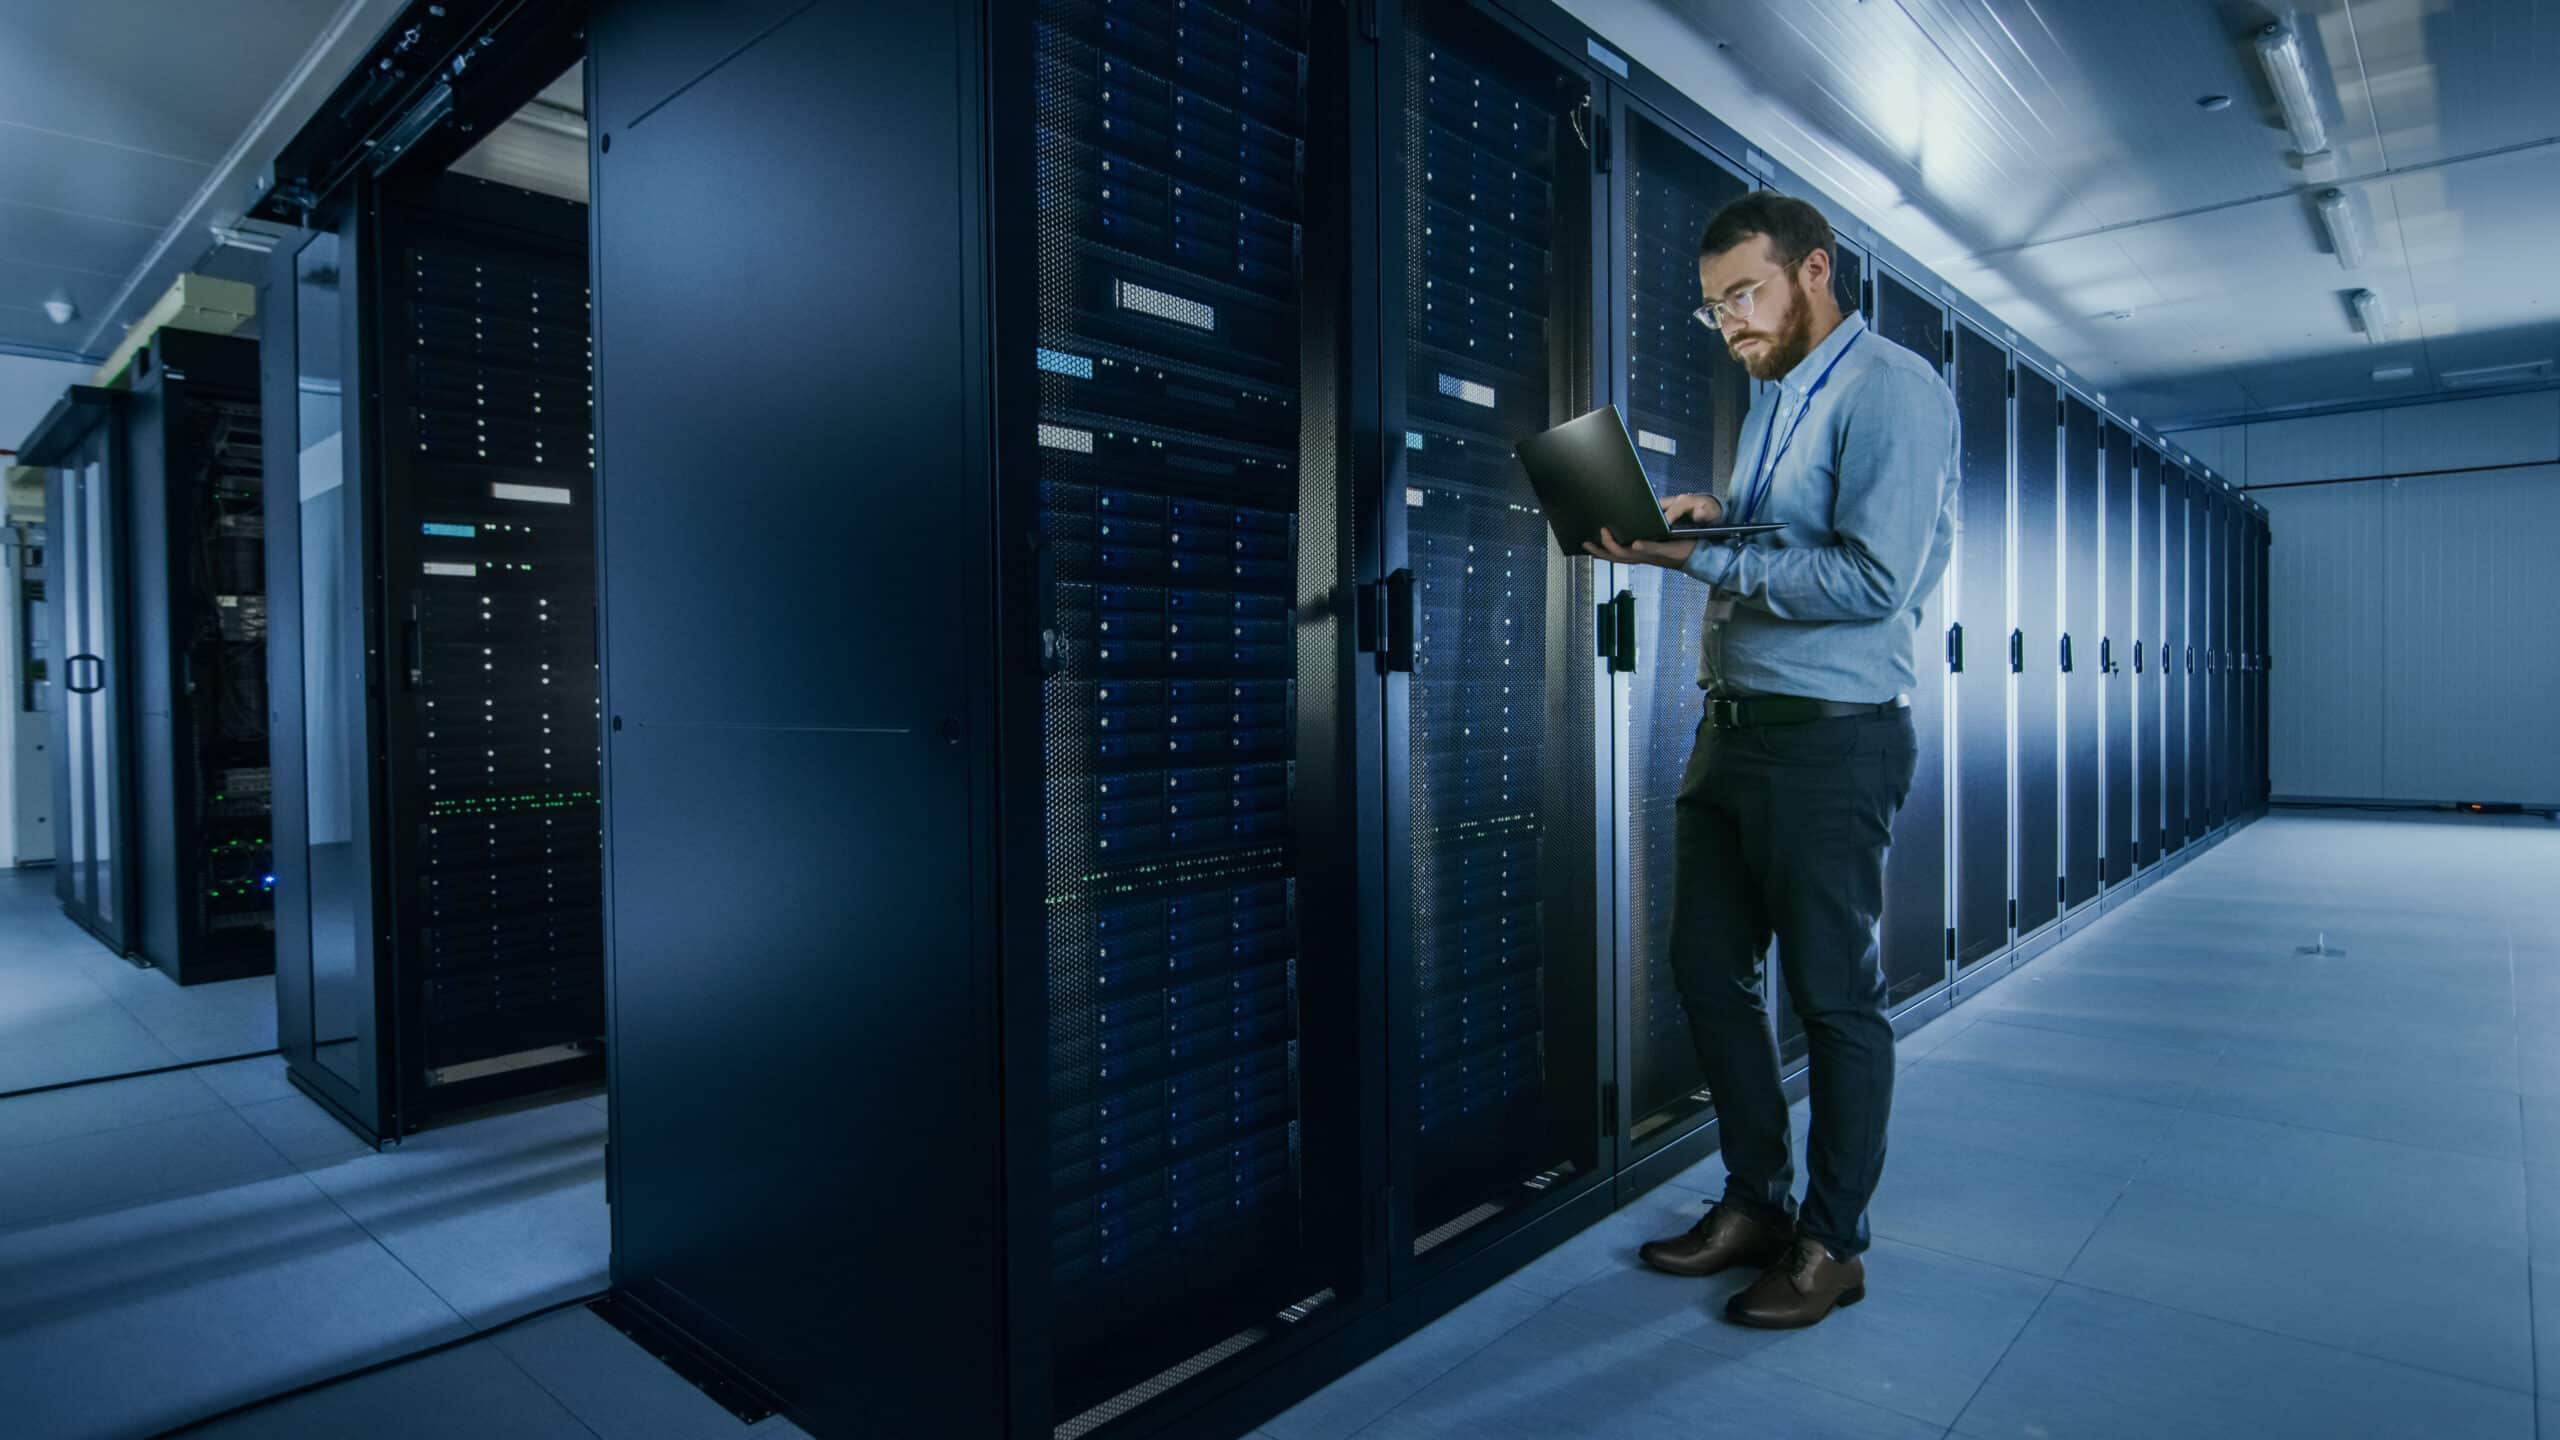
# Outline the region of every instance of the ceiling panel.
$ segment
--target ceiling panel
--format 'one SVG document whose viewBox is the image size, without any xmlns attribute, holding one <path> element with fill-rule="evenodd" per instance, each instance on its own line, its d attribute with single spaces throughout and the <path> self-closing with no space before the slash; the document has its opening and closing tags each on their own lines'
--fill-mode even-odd
<svg viewBox="0 0 2560 1440">
<path fill-rule="evenodd" d="M 177 3 L 173 0 L 79 0 L 75 3 L 14 4 L 0 10 L 0 122 L 90 138 L 130 149 L 210 164 L 230 146 L 339 7 L 340 0 L 259 0 L 255 3 Z"/>
<path fill-rule="evenodd" d="M 129 151 L 74 137 L 0 130 L 0 199 L 88 216 L 131 223 L 156 233 L 201 185 L 211 168 L 203 164 Z"/>
<path fill-rule="evenodd" d="M 2560 233 L 2560 3 L 2544 0 L 2309 0 L 2292 8 L 2329 132 L 2325 155 L 2296 157 L 2250 40 L 2283 6 L 2264 0 L 2101 5 L 2090 0 L 1563 0 L 1605 36 L 1616 26 L 1653 39 L 1631 53 L 1672 55 L 1702 101 L 1770 154 L 1832 156 L 1814 172 L 1851 177 L 1834 198 L 2135 414 L 2176 421 L 2435 393 L 2444 371 L 2551 356 L 2560 310 L 2560 268 L 2540 259 Z M 2332 184 L 2349 192 L 2367 252 L 2357 269 L 2340 267 L 2311 205 Z M 2367 343 L 2346 297 L 2360 287 L 2382 294 L 2393 315 L 2385 343 Z M 1711 43 L 1682 51 L 1662 34 L 1672 28 Z M 2400 364 L 2411 376 L 2376 382 L 2373 371 Z M 2208 93 L 2232 97 L 2220 112 L 2194 103 Z"/>
</svg>

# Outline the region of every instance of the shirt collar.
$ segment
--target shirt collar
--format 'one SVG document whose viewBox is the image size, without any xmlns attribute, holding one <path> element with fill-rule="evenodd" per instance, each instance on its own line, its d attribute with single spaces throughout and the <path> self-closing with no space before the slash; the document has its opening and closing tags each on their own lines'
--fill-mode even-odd
<svg viewBox="0 0 2560 1440">
<path fill-rule="evenodd" d="M 1866 328 L 1863 316 L 1851 311 L 1827 336 L 1777 383 L 1791 396 L 1803 394 L 1824 371 L 1831 361 Z"/>
</svg>

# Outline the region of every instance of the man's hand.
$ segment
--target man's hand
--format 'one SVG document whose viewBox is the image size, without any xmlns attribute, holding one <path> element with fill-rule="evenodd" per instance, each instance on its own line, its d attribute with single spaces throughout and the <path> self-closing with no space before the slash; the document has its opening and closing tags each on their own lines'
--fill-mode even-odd
<svg viewBox="0 0 2560 1440">
<path fill-rule="evenodd" d="M 1623 564 L 1649 564 L 1677 570 L 1685 566 L 1698 542 L 1687 538 L 1660 542 L 1645 541 L 1621 542 L 1605 526 L 1598 541 L 1585 543 L 1589 555 Z M 1722 504 L 1715 496 L 1703 494 L 1682 494 L 1660 502 L 1666 524 L 1673 526 L 1716 524 L 1722 519 Z"/>
</svg>

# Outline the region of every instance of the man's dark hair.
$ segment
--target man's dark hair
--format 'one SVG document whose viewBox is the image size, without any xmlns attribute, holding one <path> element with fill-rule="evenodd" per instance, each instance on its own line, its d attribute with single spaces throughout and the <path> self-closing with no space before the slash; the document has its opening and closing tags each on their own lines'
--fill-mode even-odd
<svg viewBox="0 0 2560 1440">
<path fill-rule="evenodd" d="M 1807 201 L 1772 191 L 1755 191 L 1726 204 L 1710 221 L 1700 240 L 1701 259 L 1727 252 L 1756 235 L 1768 237 L 1774 259 L 1782 266 L 1792 266 L 1818 249 L 1837 255 L 1832 229 L 1822 212 Z"/>
</svg>

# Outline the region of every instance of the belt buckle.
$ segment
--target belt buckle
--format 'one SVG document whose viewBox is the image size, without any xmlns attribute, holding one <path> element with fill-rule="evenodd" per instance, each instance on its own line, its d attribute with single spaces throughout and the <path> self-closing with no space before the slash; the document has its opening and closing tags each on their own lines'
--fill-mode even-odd
<svg viewBox="0 0 2560 1440">
<path fill-rule="evenodd" d="M 1710 698 L 1709 703 L 1709 718 L 1711 724 L 1720 729 L 1734 729 L 1740 726 L 1740 702 L 1730 699 Z"/>
</svg>

